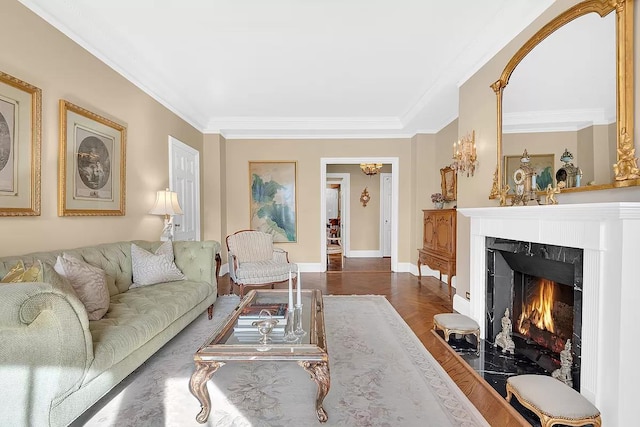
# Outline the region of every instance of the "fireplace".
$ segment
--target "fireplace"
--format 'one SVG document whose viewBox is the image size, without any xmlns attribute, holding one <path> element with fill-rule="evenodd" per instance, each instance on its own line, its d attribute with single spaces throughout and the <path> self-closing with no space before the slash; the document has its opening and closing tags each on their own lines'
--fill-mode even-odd
<svg viewBox="0 0 640 427">
<path fill-rule="evenodd" d="M 572 374 L 574 388 L 579 391 L 581 338 L 582 277 L 583 251 L 580 249 L 491 237 L 486 237 L 487 278 L 486 339 L 491 343 L 501 330 L 501 320 L 507 308 L 511 313 L 513 338 L 516 345 L 515 351 L 527 357 L 549 373 L 560 367 L 560 353 L 564 348 L 567 340 L 571 340 L 574 356 Z"/>
<path fill-rule="evenodd" d="M 487 246 L 487 237 L 521 242 L 532 242 L 531 252 L 536 253 L 536 244 L 581 249 L 583 259 L 581 277 L 576 276 L 575 281 L 582 284 L 581 301 L 574 301 L 581 309 L 580 382 L 579 391 L 601 411 L 605 425 L 635 425 L 637 418 L 635 398 L 638 385 L 637 357 L 640 352 L 640 340 L 635 339 L 640 321 L 639 312 L 640 296 L 638 250 L 640 246 L 640 202 L 608 202 L 604 203 L 570 204 L 542 206 L 459 208 L 458 213 L 466 218 L 458 217 L 458 283 L 469 283 L 470 296 L 466 299 L 462 293 L 454 295 L 454 310 L 470 316 L 480 324 L 482 338 L 489 339 L 488 325 L 485 321 L 487 308 L 490 304 L 487 288 L 491 284 L 487 270 L 489 253 Z M 624 193 L 632 197 L 637 197 L 637 193 Z M 577 331 L 574 318 L 574 336 Z M 621 193 L 629 190 L 619 189 Z"/>
</svg>

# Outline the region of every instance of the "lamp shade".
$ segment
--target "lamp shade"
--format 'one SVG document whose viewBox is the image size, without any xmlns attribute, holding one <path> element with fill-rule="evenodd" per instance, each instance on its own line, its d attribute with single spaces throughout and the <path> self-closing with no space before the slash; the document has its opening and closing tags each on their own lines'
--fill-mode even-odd
<svg viewBox="0 0 640 427">
<path fill-rule="evenodd" d="M 166 190 L 157 191 L 157 194 L 155 204 L 149 212 L 150 214 L 163 215 L 175 215 L 184 214 L 178 202 L 177 193 L 171 191 L 167 188 Z"/>
</svg>

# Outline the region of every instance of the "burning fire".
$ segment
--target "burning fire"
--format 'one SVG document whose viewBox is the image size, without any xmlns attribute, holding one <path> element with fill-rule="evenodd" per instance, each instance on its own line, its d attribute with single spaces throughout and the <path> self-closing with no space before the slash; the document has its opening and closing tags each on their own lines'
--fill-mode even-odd
<svg viewBox="0 0 640 427">
<path fill-rule="evenodd" d="M 552 308 L 554 300 L 554 282 L 540 277 L 538 285 L 538 293 L 537 297 L 532 298 L 529 304 L 524 304 L 522 308 L 522 313 L 518 320 L 518 330 L 525 335 L 529 335 L 529 329 L 532 324 L 541 330 L 546 330 L 555 334 L 555 327 L 552 316 Z"/>
</svg>

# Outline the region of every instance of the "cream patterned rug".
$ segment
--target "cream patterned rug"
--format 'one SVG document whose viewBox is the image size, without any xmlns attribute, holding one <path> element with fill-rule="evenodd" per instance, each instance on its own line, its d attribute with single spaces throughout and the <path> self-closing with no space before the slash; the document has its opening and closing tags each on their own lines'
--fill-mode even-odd
<svg viewBox="0 0 640 427">
<path fill-rule="evenodd" d="M 330 364 L 331 386 L 323 405 L 329 416 L 326 426 L 488 426 L 485 420 L 446 374 L 387 300 L 381 296 L 325 296 L 325 317 Z M 193 353 L 238 304 L 238 297 L 222 296 L 216 303 L 214 320 L 208 321 L 205 313 L 195 321 L 114 389 L 74 424 L 92 426 L 199 426 L 195 419 L 200 409 L 199 402 L 189 393 L 188 382 L 194 368 Z M 218 370 L 208 385 L 213 408 L 207 426 L 251 426 L 256 427 L 279 426 L 321 426 L 316 417 L 314 408 L 317 385 L 297 363 L 258 362 L 254 363 L 230 362 Z"/>
</svg>

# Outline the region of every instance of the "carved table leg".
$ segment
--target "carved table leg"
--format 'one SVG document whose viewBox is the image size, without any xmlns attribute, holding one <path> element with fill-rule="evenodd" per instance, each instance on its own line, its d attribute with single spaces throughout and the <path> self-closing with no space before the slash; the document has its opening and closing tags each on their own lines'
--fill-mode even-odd
<svg viewBox="0 0 640 427">
<path fill-rule="evenodd" d="M 317 417 L 320 422 L 327 422 L 328 416 L 322 405 L 324 399 L 328 393 L 330 386 L 330 376 L 329 367 L 327 362 L 317 362 L 299 361 L 298 364 L 310 374 L 312 380 L 313 380 L 317 383 L 318 387 L 316 402 L 316 413 Z"/>
<path fill-rule="evenodd" d="M 209 416 L 211 408 L 211 403 L 209 394 L 207 388 L 207 382 L 219 368 L 225 364 L 224 362 L 200 362 L 196 361 L 196 370 L 192 375 L 190 380 L 189 387 L 191 392 L 199 401 L 201 405 L 201 412 L 196 416 L 196 420 L 200 423 L 205 423 Z"/>
</svg>

